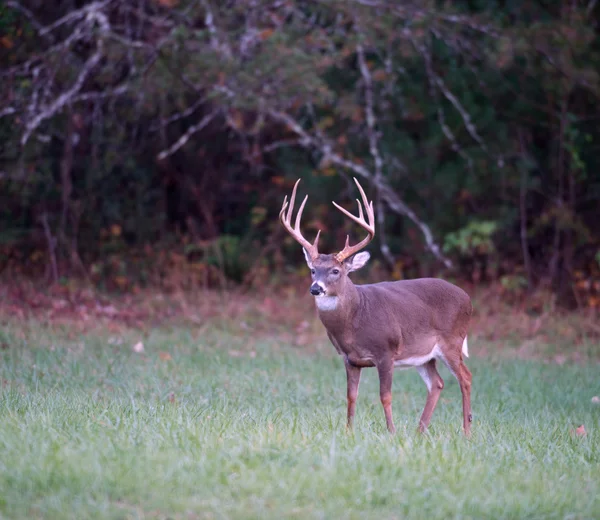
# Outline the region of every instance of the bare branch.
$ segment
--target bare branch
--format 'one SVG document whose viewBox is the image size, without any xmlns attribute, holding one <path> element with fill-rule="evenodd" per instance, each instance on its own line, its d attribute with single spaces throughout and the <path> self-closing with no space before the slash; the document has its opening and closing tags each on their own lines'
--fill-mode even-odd
<svg viewBox="0 0 600 520">
<path fill-rule="evenodd" d="M 103 54 L 102 46 L 99 41 L 98 49 L 86 62 L 82 68 L 77 79 L 73 85 L 54 100 L 51 104 L 44 107 L 25 125 L 25 131 L 21 139 L 21 145 L 24 146 L 31 135 L 43 121 L 53 116 L 58 112 L 66 105 L 72 101 L 74 96 L 78 93 L 87 77 L 91 71 L 99 62 Z"/>
<path fill-rule="evenodd" d="M 433 80 L 434 75 L 432 69 L 429 53 L 424 56 L 431 97 L 434 99 L 437 105 L 437 113 L 438 121 L 443 132 L 447 139 L 450 141 L 452 149 L 465 160 L 470 170 L 472 170 L 472 165 L 473 163 L 471 158 L 459 145 L 454 134 L 447 124 L 446 122 L 444 110 L 439 101 L 438 90 L 434 81 Z"/>
<path fill-rule="evenodd" d="M 280 148 L 301 145 L 301 140 L 297 139 L 285 139 L 287 140 L 282 140 L 271 143 L 261 148 L 263 152 L 268 153 Z"/>
<path fill-rule="evenodd" d="M 43 121 L 53 116 L 64 108 L 67 104 L 71 103 L 79 92 L 88 76 L 100 61 L 103 55 L 103 36 L 111 29 L 106 15 L 99 10 L 107 5 L 111 0 L 107 0 L 103 2 L 94 2 L 85 7 L 66 16 L 45 29 L 49 31 L 54 27 L 81 16 L 85 15 L 85 21 L 74 29 L 75 38 L 79 38 L 86 27 L 92 28 L 94 23 L 99 23 L 101 36 L 97 41 L 97 48 L 90 58 L 85 62 L 72 86 L 60 95 L 51 103 L 44 106 L 37 110 L 37 101 L 38 93 L 35 89 L 29 107 L 29 114 L 36 114 L 26 123 L 21 142 L 22 147 L 26 144 L 32 134 Z M 47 97 L 52 82 L 48 81 L 45 87 L 45 97 Z M 36 68 L 33 75 L 38 76 L 40 68 Z"/>
<path fill-rule="evenodd" d="M 19 11 L 25 15 L 28 19 L 32 26 L 41 34 L 43 27 L 36 19 L 33 13 L 27 8 L 22 5 L 18 2 L 13 0 L 7 0 L 5 5 L 9 7 Z"/>
<path fill-rule="evenodd" d="M 13 107 L 11 105 L 0 110 L 0 118 L 16 113 L 17 110 Z"/>
<path fill-rule="evenodd" d="M 442 106 L 438 104 L 437 111 L 438 121 L 443 132 L 446 137 L 450 142 L 452 150 L 463 158 L 467 164 L 469 170 L 472 170 L 473 164 L 472 158 L 462 149 L 458 143 L 454 134 L 451 130 L 446 123 L 443 108 Z"/>
<path fill-rule="evenodd" d="M 101 2 L 93 2 L 77 10 L 72 11 L 52 24 L 41 29 L 40 31 L 40 35 L 45 35 L 53 31 L 57 28 L 64 24 L 90 15 L 95 16 L 105 7 L 113 1 L 111 0 L 105 0 Z M 98 22 L 102 23 L 98 18 Z"/>
<path fill-rule="evenodd" d="M 362 44 L 357 44 L 357 53 L 359 66 L 365 87 L 366 114 L 367 126 L 367 130 L 370 152 L 373 158 L 375 167 L 375 177 L 382 177 L 383 160 L 380 154 L 378 144 L 378 138 L 376 126 L 376 122 L 374 109 L 373 88 L 372 78 L 365 59 L 364 50 Z"/>
<path fill-rule="evenodd" d="M 377 194 L 376 210 L 376 214 L 380 247 L 381 252 L 390 269 L 393 269 L 395 264 L 395 259 L 387 242 L 387 234 L 385 230 L 385 206 L 380 193 Z"/>
<path fill-rule="evenodd" d="M 203 118 L 198 124 L 190 126 L 186 132 L 172 145 L 168 148 L 162 151 L 157 155 L 157 159 L 162 160 L 171 155 L 185 145 L 194 134 L 200 131 L 204 128 L 217 116 L 220 111 L 219 110 L 215 110 Z"/>
<path fill-rule="evenodd" d="M 177 121 L 190 116 L 203 104 L 206 102 L 206 97 L 201 97 L 186 109 L 171 116 L 162 120 L 160 125 L 155 125 L 150 127 L 150 131 L 156 131 L 167 126 L 173 122 Z"/>
<path fill-rule="evenodd" d="M 467 111 L 456 97 L 446 86 L 442 79 L 434 73 L 433 79 L 436 83 L 444 95 L 452 104 L 459 113 L 467 130 L 471 136 L 480 146 L 484 151 L 488 152 L 487 146 L 479 134 L 476 127 Z"/>
<path fill-rule="evenodd" d="M 50 261 L 53 282 L 57 284 L 59 277 L 58 266 L 57 262 L 56 253 L 57 240 L 52 234 L 48 220 L 48 216 L 45 212 L 40 216 L 40 221 L 44 230 L 45 237 L 47 242 L 49 259 Z"/>
<path fill-rule="evenodd" d="M 431 57 L 424 45 L 419 44 L 415 39 L 411 39 L 413 45 L 423 57 L 430 85 L 434 85 L 455 108 L 459 113 L 468 132 L 474 141 L 476 141 L 484 152 L 489 153 L 487 146 L 479 134 L 476 127 L 467 111 L 453 93 L 448 88 L 442 79 L 435 72 L 431 63 Z M 446 137 L 449 139 L 454 150 L 467 160 L 470 166 L 471 161 L 463 150 L 461 152 L 454 135 L 445 123 L 445 119 L 443 113 L 438 106 L 438 120 Z M 431 93 L 435 96 L 435 92 Z"/>
<path fill-rule="evenodd" d="M 349 170 L 361 177 L 370 181 L 378 191 L 382 199 L 393 212 L 406 216 L 419 228 L 424 237 L 428 249 L 447 267 L 451 267 L 452 263 L 442 252 L 439 246 L 435 241 L 429 226 L 419 219 L 412 209 L 406 205 L 389 185 L 386 178 L 382 176 L 378 179 L 363 165 L 344 158 L 333 151 L 331 145 L 325 141 L 319 141 L 306 132 L 297 121 L 287 114 L 279 111 L 271 110 L 269 114 L 272 119 L 284 125 L 299 137 L 298 143 L 306 149 L 314 148 L 318 150 L 324 155 L 324 159 L 336 165 Z"/>
<path fill-rule="evenodd" d="M 362 44 L 357 44 L 357 51 L 358 61 L 365 88 L 365 104 L 367 127 L 367 132 L 371 156 L 373 157 L 375 169 L 375 185 L 378 186 L 383 174 L 383 160 L 379 150 L 379 137 L 377 129 L 374 105 L 373 84 L 372 77 L 365 58 L 364 49 Z M 393 267 L 395 260 L 386 241 L 384 204 L 380 193 L 378 191 L 377 198 L 377 218 L 379 230 L 379 240 L 381 252 L 389 266 Z"/>
<path fill-rule="evenodd" d="M 104 99 L 121 95 L 131 90 L 132 86 L 124 84 L 114 88 L 114 89 L 102 91 L 91 91 L 79 94 L 72 97 L 71 102 L 86 101 L 96 100 L 100 99 Z"/>
<path fill-rule="evenodd" d="M 209 0 L 202 0 L 202 3 L 206 11 L 205 19 L 205 23 L 207 27 L 211 37 L 211 46 L 218 52 L 224 55 L 225 57 L 230 58 L 232 57 L 232 52 L 228 44 L 220 40 L 217 29 L 215 25 L 214 18 L 210 5 Z"/>
</svg>

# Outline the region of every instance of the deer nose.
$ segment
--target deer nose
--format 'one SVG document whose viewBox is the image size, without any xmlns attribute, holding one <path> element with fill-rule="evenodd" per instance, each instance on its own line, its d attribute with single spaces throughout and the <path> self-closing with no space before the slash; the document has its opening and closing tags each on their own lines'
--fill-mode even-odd
<svg viewBox="0 0 600 520">
<path fill-rule="evenodd" d="M 313 283 L 310 288 L 310 293 L 314 296 L 316 296 L 321 294 L 324 292 L 322 287 L 316 283 Z"/>
</svg>

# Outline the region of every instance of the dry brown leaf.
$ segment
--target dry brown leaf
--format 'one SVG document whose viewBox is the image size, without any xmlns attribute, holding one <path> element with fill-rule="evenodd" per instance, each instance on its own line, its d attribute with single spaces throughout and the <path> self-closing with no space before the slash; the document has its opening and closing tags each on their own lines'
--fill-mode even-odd
<svg viewBox="0 0 600 520">
<path fill-rule="evenodd" d="M 140 341 L 133 346 L 133 351 L 137 353 L 143 353 L 144 351 L 144 346 L 142 342 Z"/>
<path fill-rule="evenodd" d="M 4 47 L 8 49 L 11 49 L 13 46 L 14 45 L 12 39 L 8 36 L 4 36 L 0 38 L 0 44 Z"/>
<path fill-rule="evenodd" d="M 575 435 L 580 436 L 586 436 L 587 433 L 585 429 L 585 427 L 583 424 L 574 430 Z"/>
<path fill-rule="evenodd" d="M 172 360 L 172 356 L 167 352 L 159 352 L 159 358 L 163 361 L 167 361 Z"/>
<path fill-rule="evenodd" d="M 259 36 L 262 41 L 263 41 L 267 39 L 274 33 L 274 29 L 270 28 L 268 28 L 263 30 L 259 33 Z"/>
</svg>

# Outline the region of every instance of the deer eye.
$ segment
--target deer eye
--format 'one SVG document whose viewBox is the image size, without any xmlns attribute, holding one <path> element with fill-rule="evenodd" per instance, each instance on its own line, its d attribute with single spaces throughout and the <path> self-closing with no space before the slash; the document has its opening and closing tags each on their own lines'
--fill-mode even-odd
<svg viewBox="0 0 600 520">
<path fill-rule="evenodd" d="M 340 273 L 339 269 L 333 269 L 332 272 L 332 274 L 336 275 Z"/>
<path fill-rule="evenodd" d="M 311 269 L 311 274 L 314 275 L 315 273 L 315 269 Z"/>
</svg>

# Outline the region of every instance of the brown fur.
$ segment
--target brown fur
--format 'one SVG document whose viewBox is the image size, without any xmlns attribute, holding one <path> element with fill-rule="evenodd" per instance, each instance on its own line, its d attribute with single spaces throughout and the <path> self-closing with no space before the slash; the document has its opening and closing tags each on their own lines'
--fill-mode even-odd
<svg viewBox="0 0 600 520">
<path fill-rule="evenodd" d="M 438 345 L 442 360 L 459 381 L 463 400 L 463 425 L 466 436 L 470 434 L 471 412 L 470 400 L 471 386 L 471 374 L 463 361 L 462 345 L 467 333 L 472 310 L 470 297 L 459 287 L 440 279 L 428 278 L 362 285 L 354 285 L 348 276 L 350 272 L 363 266 L 368 258 L 368 253 L 360 253 L 340 263 L 333 255 L 320 255 L 314 259 L 307 255 L 307 261 L 312 272 L 313 282 L 325 288 L 327 298 L 337 297 L 337 307 L 332 310 L 318 310 L 319 316 L 326 329 L 329 338 L 339 354 L 343 356 L 347 372 L 348 426 L 352 427 L 361 369 L 365 367 L 377 367 L 380 380 L 380 395 L 389 431 L 395 433 L 391 405 L 392 399 L 391 388 L 395 363 L 430 355 L 434 346 Z M 425 381 L 430 383 L 427 400 L 419 425 L 421 432 L 427 428 L 444 384 L 436 368 L 436 358 L 420 362 L 413 363 Z"/>
</svg>

